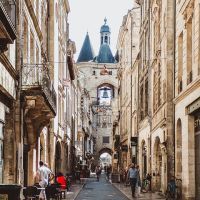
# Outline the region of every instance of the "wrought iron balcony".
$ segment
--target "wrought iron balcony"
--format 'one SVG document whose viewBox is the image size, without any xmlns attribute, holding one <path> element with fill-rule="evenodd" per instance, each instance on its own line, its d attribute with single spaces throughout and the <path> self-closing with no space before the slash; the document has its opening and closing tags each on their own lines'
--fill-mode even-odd
<svg viewBox="0 0 200 200">
<path fill-rule="evenodd" d="M 38 95 L 42 95 L 47 103 L 48 103 L 50 107 L 54 114 L 55 116 L 56 112 L 56 93 L 54 89 L 52 81 L 51 82 L 50 78 L 47 65 L 40 65 L 34 64 L 36 65 L 27 64 L 29 65 L 24 65 L 22 69 L 22 91 L 25 92 L 26 95 L 34 96 Z"/>
<path fill-rule="evenodd" d="M 2 51 L 6 50 L 7 46 L 7 44 L 11 43 L 15 40 L 17 35 L 16 30 L 16 4 L 15 0 L 1 0 L 0 3 L 0 28 L 1 26 L 0 33 L 0 48 Z"/>
</svg>

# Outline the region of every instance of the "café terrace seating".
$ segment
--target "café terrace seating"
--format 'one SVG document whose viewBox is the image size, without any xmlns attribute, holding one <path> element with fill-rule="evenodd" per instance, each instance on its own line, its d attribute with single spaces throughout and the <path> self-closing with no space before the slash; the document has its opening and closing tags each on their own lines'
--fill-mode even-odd
<svg viewBox="0 0 200 200">
<path fill-rule="evenodd" d="M 65 199 L 66 195 L 65 193 L 66 191 L 65 189 L 61 189 L 59 184 L 55 183 L 46 187 L 45 190 L 47 200 L 58 200 Z M 35 184 L 34 186 L 28 186 L 24 188 L 23 192 L 25 199 L 26 200 L 39 200 L 39 195 L 41 190 L 45 188 L 41 188 L 39 184 Z"/>
</svg>

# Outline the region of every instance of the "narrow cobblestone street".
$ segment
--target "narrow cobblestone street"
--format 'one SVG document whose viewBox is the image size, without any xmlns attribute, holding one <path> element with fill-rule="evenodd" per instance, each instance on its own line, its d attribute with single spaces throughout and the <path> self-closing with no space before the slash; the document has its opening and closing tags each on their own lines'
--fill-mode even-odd
<svg viewBox="0 0 200 200">
<path fill-rule="evenodd" d="M 102 174 L 99 182 L 97 182 L 95 178 L 91 178 L 91 180 L 87 182 L 83 188 L 80 192 L 75 199 L 76 200 L 114 200 L 112 199 L 119 200 L 127 200 L 132 199 L 131 194 L 131 188 L 129 187 L 127 187 L 122 184 L 117 183 L 113 183 L 113 184 L 107 181 L 105 177 L 105 174 Z M 150 193 L 143 193 L 138 197 L 133 199 L 148 200 L 153 200 L 162 199 L 164 200 L 165 198 L 157 193 L 152 193 L 148 192 Z"/>
<path fill-rule="evenodd" d="M 128 200 L 128 198 L 122 193 L 114 187 L 111 183 L 107 181 L 104 174 L 102 174 L 99 182 L 97 182 L 95 178 L 92 178 L 92 181 L 87 182 L 75 200 L 113 200 L 113 199 L 118 200 Z"/>
</svg>

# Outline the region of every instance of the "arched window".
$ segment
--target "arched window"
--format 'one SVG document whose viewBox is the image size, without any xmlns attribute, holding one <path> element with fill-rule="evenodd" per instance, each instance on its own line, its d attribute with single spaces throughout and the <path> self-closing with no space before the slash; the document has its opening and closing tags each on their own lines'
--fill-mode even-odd
<svg viewBox="0 0 200 200">
<path fill-rule="evenodd" d="M 114 97 L 114 86 L 110 85 L 112 84 L 104 83 L 97 87 L 97 99 L 99 100 L 99 104 L 102 105 L 110 105 L 112 97 L 113 99 Z"/>
<path fill-rule="evenodd" d="M 108 36 L 105 36 L 105 42 L 107 45 L 108 41 Z"/>
</svg>

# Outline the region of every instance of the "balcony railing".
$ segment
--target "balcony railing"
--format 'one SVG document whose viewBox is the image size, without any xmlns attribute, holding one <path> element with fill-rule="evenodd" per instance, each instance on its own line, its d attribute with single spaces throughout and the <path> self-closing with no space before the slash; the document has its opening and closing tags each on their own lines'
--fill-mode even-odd
<svg viewBox="0 0 200 200">
<path fill-rule="evenodd" d="M 50 79 L 48 69 L 46 65 L 28 64 L 29 65 L 24 65 L 22 69 L 22 90 L 35 90 L 33 91 L 41 90 L 42 92 L 45 96 L 52 107 L 55 114 L 56 112 L 56 93 L 54 89 L 52 81 Z"/>
</svg>

